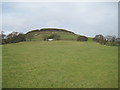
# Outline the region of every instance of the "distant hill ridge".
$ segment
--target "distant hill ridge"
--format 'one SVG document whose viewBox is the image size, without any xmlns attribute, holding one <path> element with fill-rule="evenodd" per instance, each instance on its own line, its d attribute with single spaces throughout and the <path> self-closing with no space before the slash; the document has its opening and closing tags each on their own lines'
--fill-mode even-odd
<svg viewBox="0 0 120 90">
<path fill-rule="evenodd" d="M 28 41 L 31 40 L 29 41 L 33 40 L 37 41 L 36 40 L 42 41 L 45 40 L 46 37 L 51 37 L 53 35 L 54 36 L 55 35 L 59 36 L 59 40 L 77 40 L 78 36 L 83 36 L 81 35 L 76 34 L 73 32 L 65 29 L 51 28 L 44 28 L 40 29 L 32 30 L 26 33 L 25 36 Z"/>
<path fill-rule="evenodd" d="M 46 31 L 50 32 L 48 31 L 55 32 L 53 31 L 58 32 L 67 32 L 72 34 L 76 34 L 74 32 L 63 29 L 51 28 L 44 28 L 42 29 L 38 30 L 40 29 L 38 29 L 30 31 L 25 34 L 28 34 L 34 32 L 48 32 Z"/>
</svg>

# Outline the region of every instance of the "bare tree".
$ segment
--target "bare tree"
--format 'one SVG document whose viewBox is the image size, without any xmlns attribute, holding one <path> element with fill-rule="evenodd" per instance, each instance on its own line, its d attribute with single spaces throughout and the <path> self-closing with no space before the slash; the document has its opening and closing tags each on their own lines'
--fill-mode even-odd
<svg viewBox="0 0 120 90">
<path fill-rule="evenodd" d="M 19 33 L 17 32 L 13 32 L 7 35 L 7 43 L 16 43 L 17 41 L 17 37 Z"/>
<path fill-rule="evenodd" d="M 20 33 L 16 32 L 13 32 L 9 34 L 8 33 L 7 38 L 11 38 L 15 37 Z"/>
<path fill-rule="evenodd" d="M 115 46 L 117 42 L 116 41 L 116 36 L 112 35 L 114 36 L 110 35 L 108 35 L 105 37 L 109 44 L 110 44 L 114 46 Z"/>
<path fill-rule="evenodd" d="M 101 34 L 97 35 L 92 39 L 95 41 L 100 43 L 101 44 L 106 44 L 106 38 Z"/>
<path fill-rule="evenodd" d="M 0 44 L 4 44 L 6 40 L 6 34 L 5 36 L 4 31 L 1 31 L 0 36 Z"/>
<path fill-rule="evenodd" d="M 0 36 L 1 39 L 5 39 L 6 35 L 5 36 L 4 31 L 1 31 Z"/>
</svg>

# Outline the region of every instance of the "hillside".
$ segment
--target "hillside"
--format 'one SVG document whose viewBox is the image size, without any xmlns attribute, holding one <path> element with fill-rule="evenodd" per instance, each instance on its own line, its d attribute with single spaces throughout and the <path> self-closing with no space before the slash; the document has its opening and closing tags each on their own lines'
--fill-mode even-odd
<svg viewBox="0 0 120 90">
<path fill-rule="evenodd" d="M 26 33 L 26 37 L 28 41 L 30 37 L 32 41 L 33 40 L 42 40 L 40 41 L 44 40 L 44 36 L 50 36 L 52 34 L 56 34 L 60 36 L 60 40 L 76 40 L 78 35 L 71 31 L 63 29 L 51 28 L 44 28 L 39 30 L 37 29 L 38 30 L 33 30 Z"/>
</svg>

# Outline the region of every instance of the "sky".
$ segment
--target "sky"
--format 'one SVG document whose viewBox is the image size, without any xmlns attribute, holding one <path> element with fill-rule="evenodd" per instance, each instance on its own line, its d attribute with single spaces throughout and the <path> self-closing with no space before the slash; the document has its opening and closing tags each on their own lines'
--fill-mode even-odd
<svg viewBox="0 0 120 90">
<path fill-rule="evenodd" d="M 32 30 L 44 28 L 60 28 L 75 32 L 77 34 L 93 37 L 98 34 L 103 34 L 104 36 L 109 35 L 118 35 L 118 3 L 116 2 L 3 2 L 0 5 L 1 6 L 2 4 L 2 14 L 0 12 L 0 16 L 2 15 L 2 29 L 6 34 L 10 33 L 14 31 L 21 32 L 25 33 Z"/>
</svg>

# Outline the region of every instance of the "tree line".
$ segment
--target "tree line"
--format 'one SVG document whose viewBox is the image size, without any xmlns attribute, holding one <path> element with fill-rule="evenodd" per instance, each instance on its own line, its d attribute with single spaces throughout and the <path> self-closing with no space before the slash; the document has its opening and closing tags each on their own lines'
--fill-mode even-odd
<svg viewBox="0 0 120 90">
<path fill-rule="evenodd" d="M 120 38 L 118 37 L 117 39 L 117 37 L 113 35 L 114 36 L 110 35 L 104 36 L 101 34 L 97 35 L 93 38 L 93 41 L 95 41 L 101 44 L 102 45 L 116 46 L 120 45 Z"/>
<path fill-rule="evenodd" d="M 4 31 L 1 31 L 0 38 L 0 44 L 5 44 L 12 43 L 16 43 L 24 41 L 26 41 L 25 34 L 17 32 L 13 32 L 7 35 L 4 34 Z"/>
<path fill-rule="evenodd" d="M 0 36 L 0 44 L 3 44 L 16 43 L 25 41 L 29 40 L 30 42 L 34 36 L 33 34 L 26 34 L 17 32 L 13 32 L 7 35 L 3 33 L 5 32 L 3 31 L 1 31 Z M 104 36 L 101 34 L 97 35 L 93 38 L 93 41 L 100 43 L 101 45 L 105 45 L 116 46 L 120 45 L 120 38 L 115 37 L 117 36 L 112 36 L 110 35 Z M 59 40 L 61 39 L 60 35 L 56 34 L 53 34 L 49 35 L 44 35 L 43 38 L 44 41 L 48 41 L 48 39 Z M 76 39 L 78 41 L 88 41 L 88 37 L 84 36 L 78 35 Z"/>
<path fill-rule="evenodd" d="M 29 35 L 27 32 L 27 34 L 16 32 L 9 33 L 8 35 L 4 34 L 4 31 L 1 31 L 0 36 L 0 44 L 7 44 L 12 43 L 16 43 L 24 41 L 32 41 L 33 37 L 34 39 L 34 34 L 30 33 Z M 48 41 L 48 39 L 59 40 L 61 40 L 61 36 L 57 34 L 52 34 L 48 35 L 44 35 L 43 38 L 44 41 Z M 77 39 L 75 40 L 80 41 L 88 41 L 88 38 L 85 36 L 78 35 Z"/>
</svg>

